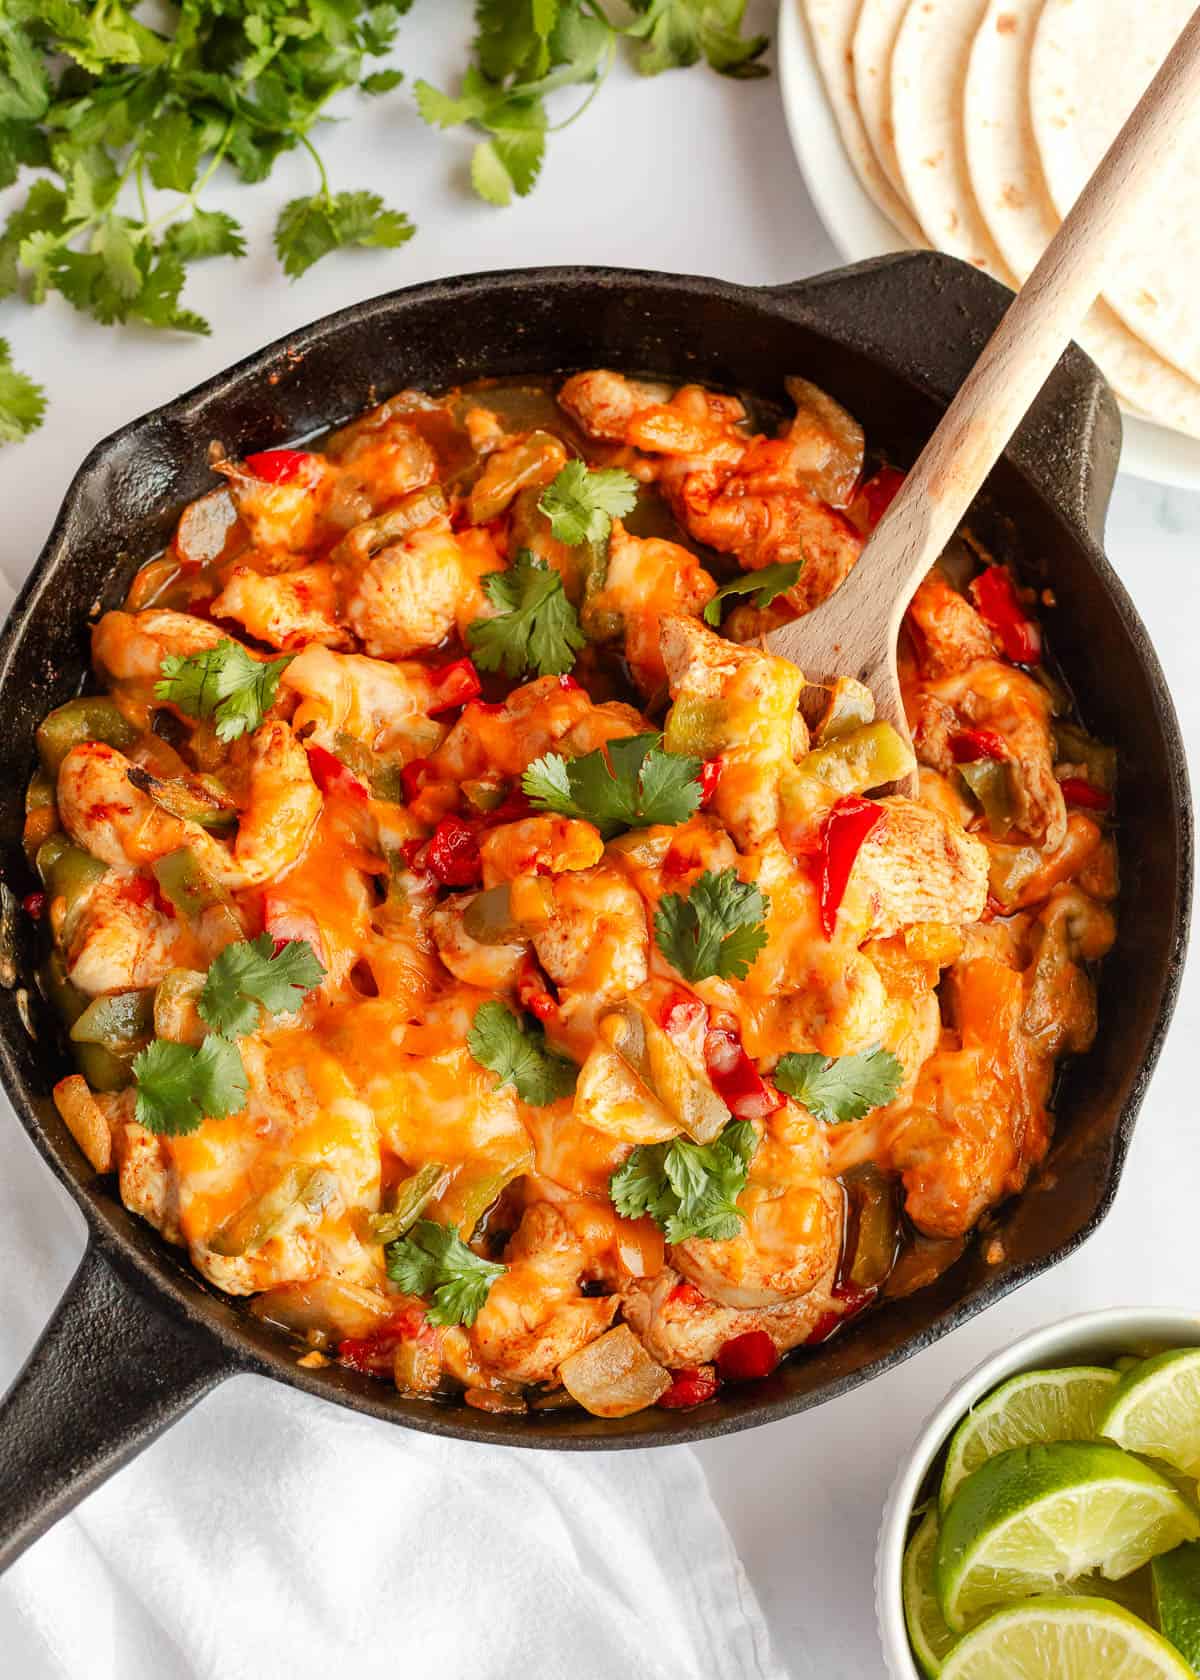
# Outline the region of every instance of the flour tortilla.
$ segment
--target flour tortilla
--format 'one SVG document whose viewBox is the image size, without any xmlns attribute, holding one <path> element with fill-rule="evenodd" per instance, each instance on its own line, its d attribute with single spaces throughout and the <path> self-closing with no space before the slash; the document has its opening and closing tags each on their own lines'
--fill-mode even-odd
<svg viewBox="0 0 1200 1680">
<path fill-rule="evenodd" d="M 861 0 L 803 0 L 806 18 L 817 61 L 846 151 L 866 192 L 897 230 L 905 244 L 918 245 L 924 244 L 919 227 L 883 171 L 869 141 L 856 100 L 852 63 L 852 48 L 855 25 Z"/>
<path fill-rule="evenodd" d="M 1060 225 L 1038 159 L 1028 101 L 1029 67 L 1036 27 L 1046 0 L 992 0 L 971 47 L 964 97 L 964 134 L 969 175 L 977 203 L 1004 260 L 1020 281 L 1024 282 Z M 1200 437 L 1200 388 L 1136 337 L 1105 302 L 1099 300 L 1075 334 L 1080 344 L 1098 363 L 1125 406 L 1188 434 Z"/>
<path fill-rule="evenodd" d="M 1034 135 L 1049 192 L 1059 218 L 1064 217 L 1192 13 L 1194 0 L 1047 0 L 1037 26 L 1030 64 L 1029 94 Z M 1197 300 L 1197 274 L 1200 269 L 1200 194 L 1200 110 L 1193 108 L 1182 127 L 1171 159 L 1111 270 L 1103 295 L 1125 324 L 1164 358 L 1193 380 L 1200 381 L 1200 305 Z"/>
<path fill-rule="evenodd" d="M 1015 288 L 1016 283 L 991 236 L 973 196 L 962 146 L 963 91 L 971 45 L 988 0 L 911 0 L 896 38 L 890 73 L 892 119 L 898 160 L 908 200 L 931 246 L 968 261 Z"/>
<path fill-rule="evenodd" d="M 862 0 L 852 42 L 852 60 L 855 92 L 860 115 L 871 146 L 884 172 L 899 197 L 906 202 L 892 126 L 890 84 L 890 65 L 896 37 L 909 0 Z"/>
</svg>

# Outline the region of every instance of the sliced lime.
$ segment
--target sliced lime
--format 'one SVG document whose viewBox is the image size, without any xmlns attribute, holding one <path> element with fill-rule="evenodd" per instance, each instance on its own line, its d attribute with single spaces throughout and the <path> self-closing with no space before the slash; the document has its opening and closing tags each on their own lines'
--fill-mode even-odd
<svg viewBox="0 0 1200 1680">
<path fill-rule="evenodd" d="M 941 1670 L 941 1680 L 1117 1680 L 1193 1680 L 1192 1671 L 1171 1646 L 1140 1619 L 1106 1600 L 1081 1598 L 1045 1598 L 994 1613 L 956 1647 Z"/>
<path fill-rule="evenodd" d="M 1153 1456 L 1193 1478 L 1200 1477 L 1200 1348 L 1165 1353 L 1143 1361 L 1125 1375 L 1110 1398 L 1099 1425 L 1099 1432 L 1128 1450 Z"/>
<path fill-rule="evenodd" d="M 937 1597 L 934 1579 L 934 1566 L 938 1534 L 937 1513 L 930 1509 L 909 1541 L 904 1557 L 902 1573 L 903 1604 L 910 1642 L 918 1662 L 925 1675 L 932 1678 L 939 1674 L 945 1657 L 956 1641 L 956 1637 L 945 1624 Z"/>
<path fill-rule="evenodd" d="M 1056 1590 L 1095 1569 L 1115 1581 L 1186 1540 L 1200 1538 L 1200 1520 L 1182 1495 L 1158 1471 L 1108 1444 L 1063 1442 L 1008 1450 L 992 1458 L 963 1481 L 942 1518 L 935 1569 L 938 1593 L 946 1623 L 960 1633 L 995 1604 Z"/>
<path fill-rule="evenodd" d="M 1114 1371 L 1101 1367 L 1079 1367 L 1031 1372 L 1017 1376 L 994 1391 L 963 1419 L 951 1440 L 939 1496 L 939 1507 L 944 1511 L 961 1481 L 989 1458 L 1002 1451 L 1021 1446 L 1067 1440 L 1084 1441 L 1095 1437 L 1100 1414 L 1121 1379 Z"/>
<path fill-rule="evenodd" d="M 1191 1542 L 1155 1559 L 1151 1565 L 1156 1616 L 1161 1630 L 1196 1672 L 1200 1674 L 1200 1543 Z"/>
</svg>

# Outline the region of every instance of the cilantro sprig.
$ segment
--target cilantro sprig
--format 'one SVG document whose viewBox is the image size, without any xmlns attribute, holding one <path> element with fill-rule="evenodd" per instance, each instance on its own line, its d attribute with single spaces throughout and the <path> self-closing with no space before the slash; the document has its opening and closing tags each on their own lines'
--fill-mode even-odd
<svg viewBox="0 0 1200 1680">
<path fill-rule="evenodd" d="M 248 1078 L 236 1038 L 256 1031 L 263 1013 L 274 1015 L 295 1011 L 306 992 L 320 983 L 325 971 L 307 941 L 288 941 L 276 955 L 271 937 L 265 933 L 253 941 L 238 941 L 226 947 L 212 963 L 196 1004 L 202 1019 L 212 1028 L 199 1047 L 156 1038 L 133 1061 L 132 1070 L 136 1084 L 135 1118 L 150 1132 L 175 1136 L 195 1132 L 206 1118 L 223 1118 L 242 1109 L 248 1094 Z"/>
<path fill-rule="evenodd" d="M 500 610 L 495 617 L 476 620 L 468 626 L 468 641 L 476 664 L 487 671 L 501 671 L 515 679 L 530 670 L 541 676 L 568 672 L 585 641 L 575 609 L 563 591 L 561 577 L 544 561 L 527 550 L 520 550 L 510 570 L 486 574 L 482 582 L 491 603 Z"/>
<path fill-rule="evenodd" d="M 573 460 L 561 469 L 539 499 L 539 509 L 550 521 L 552 536 L 571 547 L 589 544 L 595 546 L 605 543 L 611 533 L 612 521 L 629 513 L 637 501 L 639 482 L 630 474 L 619 468 L 590 471 L 582 461 Z"/>
<path fill-rule="evenodd" d="M 903 1080 L 903 1065 L 894 1054 L 878 1045 L 857 1054 L 828 1058 L 818 1053 L 788 1053 L 781 1058 L 772 1076 L 777 1087 L 804 1105 L 815 1118 L 830 1125 L 862 1118 L 875 1108 L 886 1104 L 894 1098 Z"/>
<path fill-rule="evenodd" d="M 496 1279 L 505 1273 L 506 1266 L 485 1260 L 465 1245 L 452 1227 L 421 1219 L 406 1236 L 390 1244 L 385 1248 L 387 1275 L 406 1293 L 431 1299 L 425 1316 L 431 1324 L 445 1326 L 458 1324 L 473 1325 Z"/>
<path fill-rule="evenodd" d="M 162 679 L 155 684 L 155 698 L 172 703 L 190 717 L 215 720 L 217 739 L 228 743 L 258 728 L 274 701 L 279 679 L 295 655 L 285 655 L 270 661 L 257 661 L 239 644 L 227 639 L 210 648 L 189 656 L 170 655 L 161 662 Z"/>
<path fill-rule="evenodd" d="M 753 594 L 753 605 L 760 610 L 766 608 L 780 595 L 794 586 L 803 568 L 803 561 L 788 563 L 778 563 L 738 577 L 723 585 L 705 605 L 703 615 L 705 622 L 715 628 L 720 626 L 724 602 L 731 597 L 749 594 Z"/>
<path fill-rule="evenodd" d="M 307 940 L 289 940 L 276 951 L 275 942 L 267 932 L 250 941 L 237 941 L 225 947 L 212 963 L 196 1006 L 201 1016 L 215 1032 L 243 1037 L 257 1030 L 264 1010 L 268 1015 L 288 1014 L 298 1009 L 308 991 L 320 985 L 326 971 Z"/>
<path fill-rule="evenodd" d="M 758 1137 L 749 1121 L 730 1121 L 711 1145 L 701 1145 L 680 1137 L 668 1143 L 637 1146 L 610 1179 L 610 1196 L 619 1214 L 632 1219 L 649 1214 L 673 1245 L 693 1237 L 721 1241 L 737 1237 L 744 1217 L 736 1204 L 758 1144 Z"/>
<path fill-rule="evenodd" d="M 521 1099 L 532 1106 L 544 1106 L 574 1092 L 578 1071 L 574 1063 L 545 1047 L 543 1031 L 537 1023 L 519 1018 L 500 1001 L 490 1000 L 477 1007 L 467 1038 L 468 1049 L 478 1063 L 497 1075 L 500 1085 L 512 1084 Z"/>
<path fill-rule="evenodd" d="M 770 901 L 755 884 L 742 882 L 733 866 L 716 873 L 707 869 L 696 879 L 687 895 L 665 894 L 655 915 L 655 937 L 659 950 L 683 978 L 693 983 L 711 977 L 743 980 L 769 937 L 764 924 Z"/>
<path fill-rule="evenodd" d="M 648 733 L 608 741 L 606 749 L 598 749 L 570 760 L 552 752 L 534 760 L 522 776 L 522 789 L 535 807 L 593 823 L 606 839 L 625 829 L 685 822 L 699 806 L 702 791 L 698 779 L 703 766 L 701 759 L 662 750 L 662 734 Z"/>
</svg>

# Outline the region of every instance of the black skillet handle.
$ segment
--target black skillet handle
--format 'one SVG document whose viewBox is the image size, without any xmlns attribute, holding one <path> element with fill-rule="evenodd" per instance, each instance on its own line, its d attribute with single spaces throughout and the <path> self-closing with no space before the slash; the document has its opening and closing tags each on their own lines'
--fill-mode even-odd
<svg viewBox="0 0 1200 1680">
<path fill-rule="evenodd" d="M 799 318 L 892 369 L 945 404 L 959 388 L 1012 299 L 1011 291 L 969 264 L 939 253 L 922 251 L 888 256 L 770 290 L 793 306 Z M 1073 344 L 1063 355 L 1015 436 L 1007 452 L 1021 470 L 1089 543 L 1102 548 L 1105 518 L 1120 455 L 1121 423 L 1115 400 L 1100 371 L 1079 347 Z"/>
<path fill-rule="evenodd" d="M 196 1326 L 173 1320 L 122 1278 L 91 1243 L 44 1334 L 0 1406 L 0 1570 L 8 1567 L 30 1544 L 235 1369 L 216 1339 Z"/>
</svg>

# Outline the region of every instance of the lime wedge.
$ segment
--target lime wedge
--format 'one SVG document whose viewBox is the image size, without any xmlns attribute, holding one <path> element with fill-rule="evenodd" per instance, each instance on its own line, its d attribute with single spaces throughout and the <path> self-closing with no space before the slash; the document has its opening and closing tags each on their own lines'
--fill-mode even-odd
<svg viewBox="0 0 1200 1680">
<path fill-rule="evenodd" d="M 1127 1373 L 1114 1391 L 1100 1421 L 1099 1432 L 1128 1450 L 1156 1457 L 1190 1477 L 1200 1477 L 1200 1348 L 1162 1354 L 1144 1361 Z"/>
<path fill-rule="evenodd" d="M 935 1677 L 940 1673 L 944 1658 L 956 1642 L 956 1637 L 945 1624 L 936 1594 L 934 1567 L 938 1534 L 937 1512 L 929 1510 L 910 1540 L 905 1553 L 902 1572 L 903 1605 L 910 1642 L 920 1667 L 926 1676 Z"/>
<path fill-rule="evenodd" d="M 1120 1380 L 1116 1372 L 1099 1366 L 1029 1372 L 1015 1377 L 994 1391 L 963 1419 L 952 1438 L 939 1494 L 939 1507 L 944 1511 L 961 1481 L 996 1453 L 1016 1447 L 1067 1440 L 1083 1441 L 1096 1437 L 1099 1418 Z"/>
<path fill-rule="evenodd" d="M 1186 1540 L 1200 1538 L 1200 1521 L 1187 1501 L 1167 1479 L 1136 1458 L 1104 1443 L 1063 1442 L 1008 1450 L 992 1458 L 963 1481 L 942 1518 L 935 1569 L 938 1593 L 946 1623 L 960 1633 L 996 1604 L 1058 1589 L 1094 1569 L 1116 1581 Z"/>
<path fill-rule="evenodd" d="M 1200 1544 L 1192 1541 L 1154 1560 L 1151 1565 L 1156 1616 L 1162 1632 L 1179 1651 L 1193 1669 L 1200 1673 Z"/>
<path fill-rule="evenodd" d="M 1104 1600 L 1047 1598 L 998 1611 L 958 1644 L 941 1670 L 941 1680 L 1117 1680 L 1194 1680 L 1191 1669 L 1162 1637 L 1134 1615 Z"/>
</svg>

